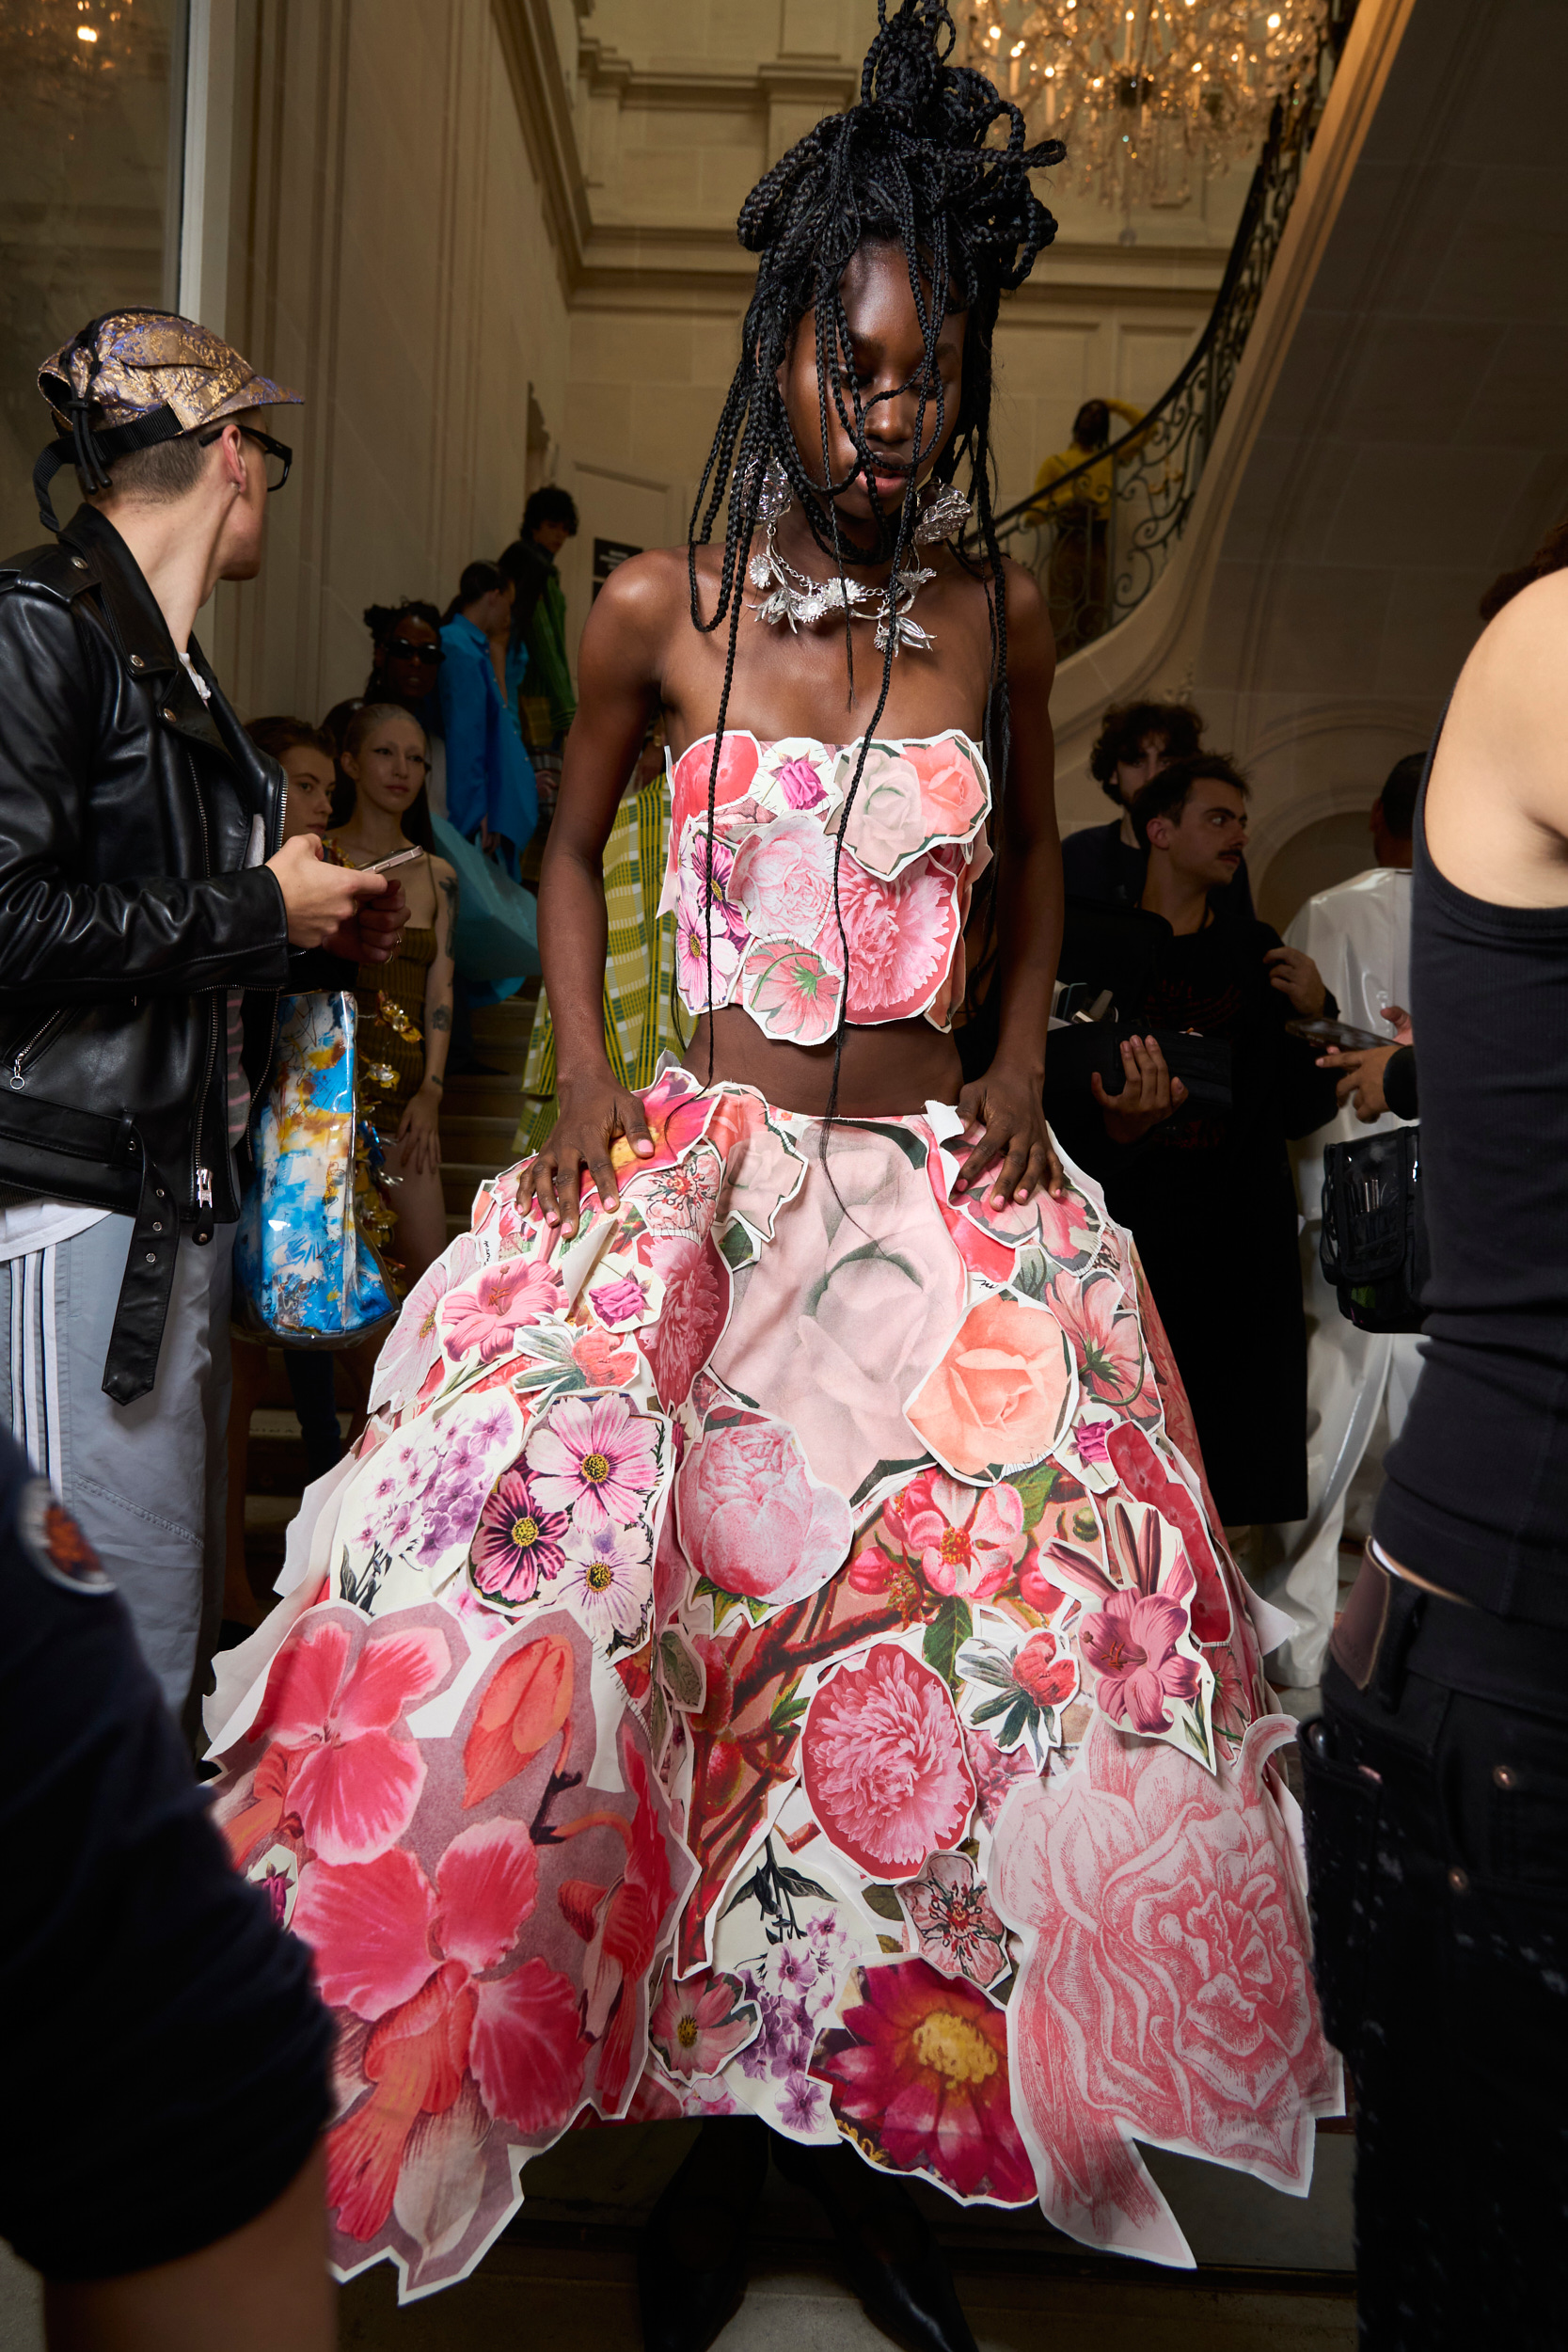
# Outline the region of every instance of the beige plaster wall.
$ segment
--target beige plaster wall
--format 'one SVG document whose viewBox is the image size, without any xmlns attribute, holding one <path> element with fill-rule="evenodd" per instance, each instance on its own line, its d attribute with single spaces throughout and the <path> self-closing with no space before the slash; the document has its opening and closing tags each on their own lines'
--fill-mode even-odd
<svg viewBox="0 0 1568 2352">
<path fill-rule="evenodd" d="M 253 361 L 308 395 L 280 431 L 296 445 L 295 474 L 270 508 L 271 547 L 261 581 L 220 591 L 206 629 L 242 710 L 288 708 L 315 716 L 362 684 L 369 659 L 362 608 L 409 594 L 446 604 L 466 560 L 497 551 L 515 532 L 529 475 L 530 386 L 545 417 L 564 415 L 567 345 L 564 298 L 495 15 L 484 0 L 241 0 L 236 21 L 237 85 L 228 315 L 221 326 Z"/>
</svg>

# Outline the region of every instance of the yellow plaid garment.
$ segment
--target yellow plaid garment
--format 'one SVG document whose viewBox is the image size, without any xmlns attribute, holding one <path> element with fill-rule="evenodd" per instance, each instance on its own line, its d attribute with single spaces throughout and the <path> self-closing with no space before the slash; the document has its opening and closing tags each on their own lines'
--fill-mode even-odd
<svg viewBox="0 0 1568 2352">
<path fill-rule="evenodd" d="M 606 1051 L 617 1083 L 633 1089 L 651 1086 L 663 1052 L 684 1053 L 686 1041 L 676 1025 L 673 995 L 675 928 L 673 914 L 656 915 L 663 877 L 670 804 L 668 777 L 660 774 L 626 798 L 618 810 L 604 853 L 604 882 L 608 917 L 608 946 L 604 999 Z M 555 1040 L 546 996 L 540 992 L 521 1089 L 525 1105 L 512 1148 L 521 1157 L 539 1149 L 557 1116 Z"/>
</svg>

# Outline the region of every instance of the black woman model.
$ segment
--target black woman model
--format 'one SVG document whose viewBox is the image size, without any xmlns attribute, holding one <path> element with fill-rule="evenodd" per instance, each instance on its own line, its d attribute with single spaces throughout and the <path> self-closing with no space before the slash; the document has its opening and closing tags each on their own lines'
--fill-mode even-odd
<svg viewBox="0 0 1568 2352">
<path fill-rule="evenodd" d="M 328 2147 L 338 2262 L 395 2259 L 410 2294 L 467 2274 L 517 2204 L 516 2169 L 578 2120 L 712 2119 L 654 2213 L 641 2261 L 644 2339 L 664 2352 L 709 2344 L 744 2291 L 744 2229 L 771 2151 L 825 2202 L 867 2310 L 903 2342 L 958 2352 L 973 2342 L 939 2252 L 901 2182 L 917 2177 L 966 2203 L 1031 2205 L 1083 2242 L 1182 2265 L 1192 2256 L 1133 2140 L 1202 2154 L 1304 2194 L 1316 2117 L 1339 2100 L 1308 1982 L 1303 1881 L 1272 1753 L 1294 1727 L 1269 1708 L 1249 1599 L 1219 1537 L 1184 1397 L 1129 1238 L 1052 1142 L 1039 1100 L 1061 904 L 1048 702 L 1053 653 L 1038 591 L 997 548 L 987 474 L 993 323 L 1053 229 L 1028 176 L 1054 160 L 979 74 L 953 68 L 947 10 L 910 0 L 881 13 L 857 106 L 824 120 L 766 176 L 739 217 L 759 276 L 688 547 L 628 559 L 594 603 L 541 890 L 542 951 L 560 1047 L 560 1120 L 536 1155 L 480 1192 L 471 1226 L 412 1294 L 382 1359 L 359 1453 L 306 1498 L 284 1605 L 230 1665 L 216 1730 L 231 1846 L 307 1939 L 342 2028 L 343 2104 Z M 673 789 L 666 879 L 692 1046 L 641 1095 L 618 1088 L 604 1057 L 602 850 L 653 708 L 663 708 Z M 965 996 L 965 940 L 993 940 L 1000 1041 L 990 1070 L 965 1086 L 951 1029 Z M 978 510 L 979 556 L 960 553 L 961 476 Z"/>
</svg>

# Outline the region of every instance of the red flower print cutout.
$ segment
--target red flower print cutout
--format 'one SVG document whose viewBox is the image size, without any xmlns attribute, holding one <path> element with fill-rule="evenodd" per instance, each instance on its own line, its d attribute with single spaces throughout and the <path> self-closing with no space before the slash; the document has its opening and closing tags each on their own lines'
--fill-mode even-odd
<svg viewBox="0 0 1568 2352">
<path fill-rule="evenodd" d="M 962 1734 L 946 1684 L 934 1671 L 894 1644 L 876 1644 L 861 1665 L 846 1665 L 819 1688 L 808 1710 L 800 1745 L 802 1774 L 813 1812 L 833 1844 L 874 1877 L 895 1877 L 917 1872 L 931 1852 L 957 1848 L 966 1833 L 976 1797 L 964 1752 Z"/>
<path fill-rule="evenodd" d="M 963 2202 L 983 2200 L 1014 2206 L 1034 2201 L 1034 2171 L 1011 2111 L 1006 2014 L 970 1983 L 942 1975 L 920 1958 L 853 1970 L 842 2002 L 843 2024 L 820 2034 L 811 2061 L 811 2074 L 829 2084 L 834 2119 L 866 2153 L 900 2171 L 924 2173 Z"/>
<path fill-rule="evenodd" d="M 390 1847 L 408 1827 L 424 1784 L 425 1765 L 418 1741 L 396 1729 L 404 1716 L 436 1690 L 451 1670 L 451 1652 L 441 1631 L 425 1626 L 375 1632 L 358 1613 L 337 1605 L 308 1612 L 273 1660 L 262 1703 L 246 1739 L 271 1741 L 255 1772 L 220 1807 L 219 1818 L 235 1862 L 243 1863 L 261 1838 L 296 1819 L 305 1848 L 330 1864 L 365 1861 Z"/>
<path fill-rule="evenodd" d="M 1323 2041 L 1308 1969 L 1305 1892 L 1291 1837 L 1261 1770 L 1270 1752 L 1295 1734 L 1290 1718 L 1265 1717 L 1248 1729 L 1238 1768 L 1211 1775 L 1167 1746 L 1131 1744 L 1096 1714 L 1071 1772 L 1022 1785 L 1007 1800 L 993 1838 L 990 1887 L 999 1912 L 1025 1939 L 1011 2005 L 1014 2111 L 1035 2163 L 1046 2217 L 1078 2241 L 1189 2266 L 1192 2254 L 1132 2140 L 1208 2158 L 1303 2195 L 1310 2183 L 1316 2117 L 1339 2110 L 1339 2063 Z"/>
</svg>

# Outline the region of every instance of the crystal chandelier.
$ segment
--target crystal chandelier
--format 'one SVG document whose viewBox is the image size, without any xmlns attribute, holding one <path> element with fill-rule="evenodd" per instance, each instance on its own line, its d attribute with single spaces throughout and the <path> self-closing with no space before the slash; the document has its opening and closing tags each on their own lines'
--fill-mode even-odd
<svg viewBox="0 0 1568 2352">
<path fill-rule="evenodd" d="M 1024 110 L 1032 136 L 1057 136 L 1067 143 L 1069 182 L 1128 215 L 1135 206 L 1181 204 L 1204 179 L 1258 154 L 1275 99 L 1305 82 L 1323 41 L 1327 0 L 968 0 L 969 58 Z"/>
<path fill-rule="evenodd" d="M 0 91 L 35 113 L 44 109 L 72 112 L 112 96 L 115 84 L 141 66 L 172 10 L 153 0 L 150 12 L 145 0 L 138 17 L 135 0 L 0 0 Z"/>
</svg>

